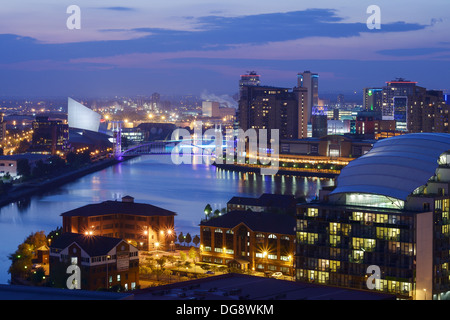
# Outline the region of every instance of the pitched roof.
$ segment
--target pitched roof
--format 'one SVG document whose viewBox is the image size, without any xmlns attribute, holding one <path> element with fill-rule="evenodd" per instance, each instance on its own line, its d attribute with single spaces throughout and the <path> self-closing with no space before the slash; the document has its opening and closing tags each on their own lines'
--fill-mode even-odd
<svg viewBox="0 0 450 320">
<path fill-rule="evenodd" d="M 176 213 L 159 207 L 148 204 L 141 203 L 137 203 L 126 201 L 113 201 L 109 200 L 99 203 L 95 204 L 91 204 L 68 211 L 61 214 L 61 216 L 94 216 L 114 214 L 124 214 L 146 216 L 172 216 L 176 215 Z"/>
<path fill-rule="evenodd" d="M 200 223 L 200 226 L 220 227 L 227 228 L 233 228 L 243 223 L 249 228 L 254 231 L 275 233 L 280 234 L 287 234 L 294 235 L 295 233 L 294 228 L 296 224 L 296 218 L 290 215 L 284 214 L 264 212 L 238 211 L 231 211 L 223 215 Z"/>
<path fill-rule="evenodd" d="M 84 250 L 89 256 L 93 257 L 98 256 L 105 255 L 112 249 L 124 240 L 123 239 L 110 237 L 89 235 L 87 236 L 83 234 L 73 233 L 63 233 L 55 238 L 52 242 L 50 247 L 53 248 L 64 249 L 69 246 L 74 242 Z"/>
</svg>

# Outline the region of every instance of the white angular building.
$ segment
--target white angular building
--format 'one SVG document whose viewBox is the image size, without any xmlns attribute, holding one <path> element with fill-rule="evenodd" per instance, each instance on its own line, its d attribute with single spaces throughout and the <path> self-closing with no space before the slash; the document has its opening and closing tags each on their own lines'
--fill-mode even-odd
<svg viewBox="0 0 450 320">
<path fill-rule="evenodd" d="M 77 129 L 93 131 L 98 133 L 100 125 L 101 115 L 86 107 L 80 103 L 74 100 L 69 97 L 68 100 L 68 120 L 69 128 L 73 128 Z"/>
</svg>

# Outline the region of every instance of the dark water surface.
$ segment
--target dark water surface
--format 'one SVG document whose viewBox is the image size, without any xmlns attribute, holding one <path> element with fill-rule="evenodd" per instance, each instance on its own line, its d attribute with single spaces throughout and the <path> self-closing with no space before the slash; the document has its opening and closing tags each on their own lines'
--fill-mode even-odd
<svg viewBox="0 0 450 320">
<path fill-rule="evenodd" d="M 324 186 L 333 185 L 333 180 L 284 176 L 263 176 L 225 171 L 203 164 L 188 164 L 174 165 L 168 155 L 151 155 L 133 159 L 86 176 L 40 196 L 35 196 L 26 201 L 10 204 L 0 209 L 0 234 L 2 246 L 0 248 L 0 284 L 7 283 L 11 276 L 6 272 L 10 265 L 9 254 L 13 253 L 29 234 L 42 230 L 47 233 L 62 225 L 61 213 L 85 205 L 108 200 L 120 200 L 122 196 L 129 195 L 135 198 L 135 202 L 149 203 L 176 212 L 175 223 L 176 232 L 190 233 L 192 237 L 200 232 L 198 225 L 203 216 L 203 209 L 209 202 L 214 210 L 226 207 L 226 203 L 234 196 L 246 196 L 257 197 L 264 193 L 292 194 L 298 196 L 314 197 L 320 188 Z"/>
</svg>

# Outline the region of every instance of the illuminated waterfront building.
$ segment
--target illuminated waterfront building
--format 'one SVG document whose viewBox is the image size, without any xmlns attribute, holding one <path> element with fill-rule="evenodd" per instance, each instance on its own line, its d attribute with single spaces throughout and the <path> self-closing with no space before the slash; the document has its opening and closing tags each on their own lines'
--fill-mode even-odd
<svg viewBox="0 0 450 320">
<path fill-rule="evenodd" d="M 133 290 L 139 287 L 139 254 L 138 249 L 129 243 L 121 239 L 110 237 L 78 234 L 76 233 L 63 233 L 57 237 L 50 245 L 49 261 L 50 265 L 50 276 L 55 286 L 58 287 L 67 288 L 68 270 L 69 266 L 74 265 L 78 266 L 79 270 L 79 288 L 85 290 L 95 290 L 115 287 L 120 285 L 123 290 Z"/>
<path fill-rule="evenodd" d="M 293 265 L 295 217 L 288 214 L 268 212 L 255 212 L 249 211 L 230 211 L 223 215 L 200 222 L 201 261 L 241 269 L 245 271 L 270 272 L 268 273 L 280 272 L 286 275 L 293 276 Z"/>
<path fill-rule="evenodd" d="M 368 267 L 374 265 L 380 268 L 381 274 L 374 290 L 397 294 L 398 298 L 415 299 L 450 299 L 450 197 L 449 193 L 450 179 L 450 134 L 418 133 L 403 135 L 378 141 L 367 154 L 349 163 L 341 172 L 335 188 L 321 191 L 319 200 L 299 205 L 297 209 L 296 244 L 296 280 L 368 290 L 367 281 L 369 276 Z"/>
<path fill-rule="evenodd" d="M 135 203 L 133 197 L 126 196 L 120 201 L 106 201 L 96 204 L 92 204 L 71 210 L 61 214 L 63 218 L 63 232 L 86 234 L 87 235 L 98 235 L 123 239 L 132 244 L 141 250 L 170 250 L 172 244 L 175 239 L 174 228 L 174 219 L 175 213 L 171 211 L 145 203 Z"/>
</svg>

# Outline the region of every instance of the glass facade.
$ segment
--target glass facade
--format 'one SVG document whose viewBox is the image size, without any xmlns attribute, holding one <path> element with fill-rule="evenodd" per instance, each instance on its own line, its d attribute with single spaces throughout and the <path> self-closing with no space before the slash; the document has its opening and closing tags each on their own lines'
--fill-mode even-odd
<svg viewBox="0 0 450 320">
<path fill-rule="evenodd" d="M 414 285 L 415 258 L 414 214 L 375 208 L 368 210 L 355 209 L 350 206 L 303 205 L 299 207 L 298 212 L 296 239 L 297 244 L 296 257 L 296 280 L 360 289 L 367 289 L 368 267 L 372 265 L 382 266 L 382 272 L 379 290 L 384 292 L 393 293 L 401 297 L 408 298 L 412 297 Z"/>
</svg>

